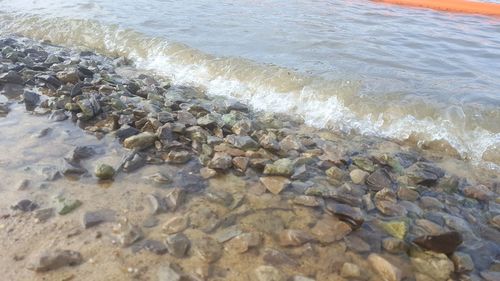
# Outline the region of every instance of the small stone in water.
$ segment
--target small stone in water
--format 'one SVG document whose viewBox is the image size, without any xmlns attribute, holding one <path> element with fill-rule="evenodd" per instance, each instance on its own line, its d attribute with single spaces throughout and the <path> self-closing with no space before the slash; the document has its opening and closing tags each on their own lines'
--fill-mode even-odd
<svg viewBox="0 0 500 281">
<path fill-rule="evenodd" d="M 189 239 L 185 234 L 181 233 L 176 233 L 178 234 L 169 235 L 166 239 L 166 245 L 169 252 L 172 256 L 179 258 L 181 258 L 185 256 L 187 251 L 189 248 L 191 243 Z"/>
<path fill-rule="evenodd" d="M 112 210 L 108 209 L 101 209 L 103 210 L 92 211 L 88 211 L 84 213 L 82 221 L 84 228 L 89 228 L 93 226 L 97 225 L 103 222 L 111 222 L 115 221 L 116 212 Z"/>
<path fill-rule="evenodd" d="M 114 178 L 115 170 L 112 166 L 105 164 L 98 164 L 95 169 L 95 176 L 100 179 L 102 180 L 106 180 Z"/>
<path fill-rule="evenodd" d="M 12 206 L 10 207 L 14 210 L 19 210 L 23 212 L 29 212 L 34 210 L 39 207 L 38 206 L 35 202 L 32 201 L 27 199 L 22 199 L 24 200 L 20 200 L 19 202 Z"/>
</svg>

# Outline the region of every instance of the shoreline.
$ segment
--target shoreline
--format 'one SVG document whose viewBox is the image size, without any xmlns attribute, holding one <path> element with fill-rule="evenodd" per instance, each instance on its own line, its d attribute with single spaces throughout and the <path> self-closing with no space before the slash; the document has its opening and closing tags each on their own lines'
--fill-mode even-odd
<svg viewBox="0 0 500 281">
<path fill-rule="evenodd" d="M 121 275 L 105 265 L 101 267 L 110 279 L 128 276 L 141 280 L 158 276 L 177 276 L 191 280 L 238 280 L 244 276 L 250 280 L 344 280 L 385 278 L 389 280 L 444 280 L 451 278 L 478 280 L 498 276 L 500 212 L 499 182 L 493 171 L 469 171 L 470 164 L 438 152 L 419 150 L 404 143 L 373 137 L 347 135 L 309 128 L 290 116 L 257 112 L 236 100 L 208 97 L 198 89 L 187 86 L 171 85 L 168 80 L 140 73 L 124 58 L 111 59 L 86 51 L 79 52 L 55 46 L 48 46 L 31 41 L 22 42 L 13 37 L 1 40 L 2 58 L 1 93 L 14 103 L 22 98 L 27 111 L 59 124 L 72 122 L 100 141 L 95 146 L 77 145 L 58 167 L 45 168 L 42 182 L 22 184 L 13 192 L 26 199 L 1 208 L 4 224 L 15 225 L 19 219 L 32 224 L 55 224 L 68 213 L 70 222 L 77 221 L 79 233 L 71 236 L 80 249 L 69 247 L 58 253 L 54 247 L 38 251 L 25 251 L 27 263 L 23 257 L 4 270 L 17 279 L 11 268 L 22 268 L 24 276 L 72 274 L 80 281 L 82 272 L 91 271 L 93 256 L 100 256 L 105 264 L 106 255 L 95 248 L 89 251 L 79 237 L 98 228 L 98 232 L 110 237 L 105 246 L 130 260 L 131 269 Z M 111 201 L 106 209 L 88 209 L 89 201 L 56 195 L 56 204 L 46 198 L 35 200 L 47 190 L 32 187 L 44 183 L 55 186 L 50 195 L 58 194 L 59 184 L 69 182 L 74 185 L 107 186 L 106 191 L 112 194 L 123 185 L 134 185 L 137 190 L 126 198 L 136 200 L 140 196 L 139 210 L 118 210 Z M 139 255 L 149 255 L 153 268 L 137 266 Z M 133 179 L 135 175 L 152 168 L 169 170 L 153 173 L 145 178 Z M 9 106 L 1 106 L 0 118 L 9 118 Z M 42 255 L 52 257 L 53 264 L 41 265 Z M 449 248 L 427 242 L 425 237 L 436 239 Z M 156 226 L 144 227 L 147 220 L 156 221 Z M 161 264 L 160 257 L 169 256 L 168 264 Z M 478 253 L 478 249 L 490 248 L 488 253 Z M 5 245 L 6 250 L 16 249 L 15 245 Z M 23 193 L 23 184 L 29 192 L 29 196 Z M 17 104 L 12 111 L 21 111 Z M 239 258 L 248 264 L 238 263 Z"/>
</svg>

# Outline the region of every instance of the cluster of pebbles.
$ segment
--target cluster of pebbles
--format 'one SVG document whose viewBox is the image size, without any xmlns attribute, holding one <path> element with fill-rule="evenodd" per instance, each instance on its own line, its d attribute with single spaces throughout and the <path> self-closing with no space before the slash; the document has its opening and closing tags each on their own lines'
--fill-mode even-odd
<svg viewBox="0 0 500 281">
<path fill-rule="evenodd" d="M 14 37 L 1 39 L 0 94 L 9 99 L 0 105 L 0 116 L 8 116 L 11 103 L 22 101 L 28 112 L 43 116 L 54 122 L 69 120 L 98 139 L 110 134 L 129 151 L 119 165 L 95 164 L 95 171 L 87 171 L 80 163 L 98 153 L 90 146 L 77 146 L 61 167 L 46 172 L 49 180 L 90 175 L 101 181 L 114 181 L 123 173 L 133 173 L 147 165 L 169 165 L 187 168 L 188 172 L 172 175 L 157 173 L 147 178 L 149 184 L 158 186 L 158 191 L 146 196 L 151 216 L 140 224 L 123 218 L 113 209 L 87 210 L 82 217 L 82 229 L 109 227 L 115 238 L 113 242 L 124 250 L 171 257 L 151 275 L 158 280 L 382 280 L 500 280 L 500 181 L 465 178 L 448 171 L 413 147 L 387 140 L 341 134 L 305 127 L 299 118 L 253 111 L 241 102 L 218 97 L 209 97 L 200 89 L 188 86 L 172 85 L 167 78 L 141 74 L 123 57 L 113 60 L 88 51 L 79 52 Z M 34 255 L 25 267 L 39 273 L 79 265 L 90 261 L 75 249 L 47 249 Z M 35 200 L 25 199 L 12 206 L 12 212 L 35 213 L 39 220 L 46 221 L 56 214 L 63 215 L 79 208 L 84 202 L 59 198 L 58 208 L 42 208 Z M 148 237 L 148 229 L 158 228 L 164 240 Z M 148 273 L 131 269 L 130 275 L 138 279 Z M 196 266 L 183 261 L 196 258 Z"/>
</svg>

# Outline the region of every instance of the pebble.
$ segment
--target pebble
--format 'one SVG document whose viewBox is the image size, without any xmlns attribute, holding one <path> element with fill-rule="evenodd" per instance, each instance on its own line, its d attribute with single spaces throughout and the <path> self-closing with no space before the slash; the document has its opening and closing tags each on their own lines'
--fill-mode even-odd
<svg viewBox="0 0 500 281">
<path fill-rule="evenodd" d="M 15 210 L 19 210 L 23 212 L 29 212 L 33 211 L 38 208 L 38 204 L 28 199 L 23 199 L 16 203 L 15 205 L 11 206 L 11 209 Z"/>
<path fill-rule="evenodd" d="M 106 164 L 102 164 L 102 163 L 96 166 L 94 173 L 96 177 L 102 180 L 106 180 L 111 179 L 113 178 L 115 174 L 115 169 L 111 166 Z"/>
<path fill-rule="evenodd" d="M 364 184 L 366 179 L 369 175 L 369 173 L 365 171 L 359 169 L 355 169 L 351 171 L 349 175 L 353 183 L 358 184 Z"/>
<path fill-rule="evenodd" d="M 44 222 L 46 221 L 54 215 L 55 211 L 55 209 L 53 208 L 43 208 L 45 209 L 40 209 L 35 211 L 34 216 L 39 222 Z"/>
<path fill-rule="evenodd" d="M 179 258 L 183 258 L 186 254 L 191 244 L 190 240 L 189 239 L 185 234 L 181 233 L 177 233 L 172 235 L 167 236 L 165 243 L 169 253 L 173 256 Z"/>
</svg>

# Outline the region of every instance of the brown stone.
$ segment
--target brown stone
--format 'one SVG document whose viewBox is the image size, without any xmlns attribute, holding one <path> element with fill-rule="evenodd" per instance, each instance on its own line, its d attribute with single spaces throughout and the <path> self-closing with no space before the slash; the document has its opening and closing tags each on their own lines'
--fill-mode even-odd
<svg viewBox="0 0 500 281">
<path fill-rule="evenodd" d="M 287 178 L 279 176 L 268 176 L 264 177 L 260 178 L 261 183 L 265 186 L 267 190 L 276 195 L 278 194 L 290 184 L 290 182 Z"/>
</svg>

